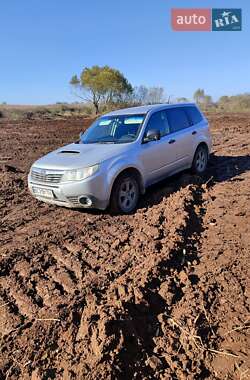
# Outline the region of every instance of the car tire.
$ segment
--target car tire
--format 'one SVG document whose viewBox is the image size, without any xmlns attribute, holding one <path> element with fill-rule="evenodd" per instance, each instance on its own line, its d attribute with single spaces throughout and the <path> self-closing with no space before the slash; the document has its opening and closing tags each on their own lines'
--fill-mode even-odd
<svg viewBox="0 0 250 380">
<path fill-rule="evenodd" d="M 195 153 L 192 165 L 192 172 L 197 175 L 203 175 L 205 172 L 207 168 L 208 160 L 209 157 L 208 150 L 207 146 L 204 144 L 200 144 L 202 145 L 199 145 Z"/>
<path fill-rule="evenodd" d="M 116 214 L 130 214 L 134 212 L 137 206 L 139 198 L 140 192 L 138 181 L 135 175 L 127 173 L 122 174 L 116 179 L 112 190 L 110 202 L 110 209 L 111 213 Z"/>
</svg>

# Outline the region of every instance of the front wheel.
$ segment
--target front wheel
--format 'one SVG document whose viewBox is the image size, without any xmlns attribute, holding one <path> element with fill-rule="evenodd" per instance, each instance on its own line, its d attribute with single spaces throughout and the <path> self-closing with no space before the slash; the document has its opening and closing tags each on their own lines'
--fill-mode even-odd
<svg viewBox="0 0 250 380">
<path fill-rule="evenodd" d="M 199 175 L 203 175 L 206 170 L 208 161 L 208 150 L 206 146 L 204 145 L 200 145 L 197 149 L 194 156 L 192 167 L 192 172 L 195 174 Z"/>
<path fill-rule="evenodd" d="M 133 212 L 136 208 L 138 203 L 139 197 L 139 185 L 136 177 L 132 174 L 125 173 L 119 176 L 116 180 L 114 184 L 111 196 L 110 205 L 111 211 L 114 213 L 118 213 L 129 214 Z"/>
</svg>

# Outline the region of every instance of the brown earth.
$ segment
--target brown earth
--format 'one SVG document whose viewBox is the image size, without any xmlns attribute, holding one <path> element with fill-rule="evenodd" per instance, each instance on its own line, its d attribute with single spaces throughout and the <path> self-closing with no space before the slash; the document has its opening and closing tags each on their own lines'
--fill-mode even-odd
<svg viewBox="0 0 250 380">
<path fill-rule="evenodd" d="M 70 210 L 47 205 L 33 199 L 27 190 L 27 173 L 32 162 L 43 154 L 76 138 L 83 125 L 88 125 L 90 120 L 76 119 L 54 121 L 0 122 L 0 214 L 1 218 L 0 227 L 0 379 L 26 380 L 65 379 L 245 379 L 250 378 L 250 275 L 249 271 L 250 221 L 250 115 L 209 115 L 214 139 L 214 151 L 206 178 L 193 177 L 188 173 L 183 173 L 149 189 L 141 201 L 137 212 L 130 216 L 110 216 L 108 212 Z"/>
</svg>

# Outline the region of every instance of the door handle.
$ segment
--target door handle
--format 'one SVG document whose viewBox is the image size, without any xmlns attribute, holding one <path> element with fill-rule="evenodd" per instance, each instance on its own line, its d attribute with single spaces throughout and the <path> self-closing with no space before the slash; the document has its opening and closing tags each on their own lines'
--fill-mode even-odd
<svg viewBox="0 0 250 380">
<path fill-rule="evenodd" d="M 196 135 L 197 133 L 197 131 L 193 131 L 192 134 L 192 135 Z"/>
<path fill-rule="evenodd" d="M 176 142 L 176 140 L 175 139 L 171 139 L 169 142 L 169 144 L 172 144 Z"/>
</svg>

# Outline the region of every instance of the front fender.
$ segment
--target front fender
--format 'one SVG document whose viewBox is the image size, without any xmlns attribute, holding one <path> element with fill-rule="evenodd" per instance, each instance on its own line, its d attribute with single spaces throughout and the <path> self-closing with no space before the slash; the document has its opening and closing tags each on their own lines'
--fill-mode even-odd
<svg viewBox="0 0 250 380">
<path fill-rule="evenodd" d="M 113 161 L 109 165 L 107 168 L 107 181 L 109 185 L 109 197 L 110 197 L 112 189 L 114 182 L 119 175 L 120 174 L 125 170 L 130 168 L 134 169 L 138 171 L 141 177 L 142 182 L 141 185 L 144 192 L 145 186 L 143 174 L 143 171 L 141 167 L 135 161 L 131 160 L 131 157 L 123 157 L 125 156 L 117 158 Z"/>
</svg>

